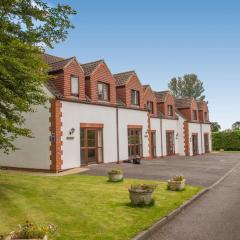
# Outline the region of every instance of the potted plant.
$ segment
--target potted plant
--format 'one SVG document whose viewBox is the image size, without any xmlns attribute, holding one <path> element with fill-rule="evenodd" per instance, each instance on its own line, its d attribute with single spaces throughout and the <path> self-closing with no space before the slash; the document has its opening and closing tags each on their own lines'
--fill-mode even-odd
<svg viewBox="0 0 240 240">
<path fill-rule="evenodd" d="M 175 176 L 170 180 L 168 180 L 168 189 L 174 191 L 180 191 L 184 189 L 186 184 L 186 180 L 185 180 L 184 176 L 178 175 L 180 176 Z"/>
<path fill-rule="evenodd" d="M 24 225 L 18 225 L 18 229 L 10 233 L 5 239 L 6 240 L 25 240 L 29 239 L 34 240 L 46 240 L 48 239 L 48 235 L 53 234 L 56 230 L 56 229 L 53 225 L 49 224 L 48 226 L 40 226 L 36 224 L 31 223 L 27 221 Z"/>
<path fill-rule="evenodd" d="M 123 180 L 123 173 L 121 169 L 112 169 L 112 170 L 108 172 L 109 181 L 112 182 L 118 182 Z"/>
<path fill-rule="evenodd" d="M 156 188 L 156 185 L 146 184 L 140 184 L 136 185 L 131 185 L 131 187 L 129 189 L 129 196 L 132 204 L 135 205 L 148 205 L 152 203 L 153 201 L 153 196 L 152 198 L 153 193 Z"/>
<path fill-rule="evenodd" d="M 141 157 L 137 155 L 134 159 L 133 157 L 133 164 L 141 164 Z"/>
</svg>

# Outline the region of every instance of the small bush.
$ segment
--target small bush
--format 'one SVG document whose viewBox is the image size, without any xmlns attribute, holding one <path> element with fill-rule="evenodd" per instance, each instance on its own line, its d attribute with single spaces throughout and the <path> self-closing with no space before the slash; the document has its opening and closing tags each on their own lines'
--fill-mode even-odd
<svg viewBox="0 0 240 240">
<path fill-rule="evenodd" d="M 238 130 L 236 131 L 228 131 L 216 132 L 212 133 L 212 138 L 213 150 L 215 150 L 219 151 L 220 149 L 224 149 L 224 151 L 240 151 L 240 131 Z"/>
<path fill-rule="evenodd" d="M 175 181 L 183 181 L 185 179 L 184 176 L 180 175 L 177 175 L 173 177 L 172 180 Z"/>
<path fill-rule="evenodd" d="M 108 172 L 110 174 L 122 174 L 122 170 L 120 169 L 113 169 Z"/>
<path fill-rule="evenodd" d="M 22 225 L 18 225 L 18 229 L 10 234 L 12 240 L 13 239 L 33 239 L 38 238 L 36 239 L 41 239 L 46 235 L 53 234 L 56 230 L 55 226 L 54 226 L 50 224 L 47 226 L 39 226 L 35 224 L 31 223 L 27 221 L 26 224 Z"/>
</svg>

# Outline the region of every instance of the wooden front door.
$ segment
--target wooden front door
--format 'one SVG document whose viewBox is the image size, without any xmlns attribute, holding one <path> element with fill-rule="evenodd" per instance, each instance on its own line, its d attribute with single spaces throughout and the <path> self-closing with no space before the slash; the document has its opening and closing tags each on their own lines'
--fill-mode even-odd
<svg viewBox="0 0 240 240">
<path fill-rule="evenodd" d="M 198 155 L 198 134 L 192 134 L 192 141 L 193 155 Z"/>
<path fill-rule="evenodd" d="M 98 128 L 81 128 L 80 137 L 81 142 L 80 140 L 81 147 L 80 145 L 81 151 L 81 165 L 87 165 L 102 162 L 103 158 L 103 148 L 102 129 Z"/>
<path fill-rule="evenodd" d="M 151 131 L 151 157 L 154 158 L 156 157 L 156 132 L 155 131 Z"/>
<path fill-rule="evenodd" d="M 166 134 L 166 142 L 167 154 L 168 156 L 173 155 L 175 154 L 174 143 L 174 131 L 167 131 Z"/>
<path fill-rule="evenodd" d="M 206 133 L 204 135 L 204 141 L 205 153 L 209 153 L 209 135 L 210 134 Z"/>
<path fill-rule="evenodd" d="M 128 128 L 128 151 L 129 159 L 131 159 L 137 156 L 142 156 L 142 129 L 140 129 Z"/>
</svg>

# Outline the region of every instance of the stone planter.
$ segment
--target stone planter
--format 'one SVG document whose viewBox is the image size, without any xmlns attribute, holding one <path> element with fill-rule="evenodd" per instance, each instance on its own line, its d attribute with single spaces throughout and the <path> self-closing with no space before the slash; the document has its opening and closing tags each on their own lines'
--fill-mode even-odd
<svg viewBox="0 0 240 240">
<path fill-rule="evenodd" d="M 152 197 L 154 190 L 142 190 L 138 189 L 138 190 L 129 189 L 129 197 L 133 205 L 148 205 L 152 203 L 153 201 L 153 197 Z"/>
<path fill-rule="evenodd" d="M 181 181 L 168 180 L 168 189 L 174 191 L 180 191 L 184 189 L 186 184 L 186 180 L 184 179 Z"/>
<path fill-rule="evenodd" d="M 114 173 L 110 172 L 108 173 L 109 181 L 112 182 L 118 182 L 123 180 L 123 173 Z"/>
<path fill-rule="evenodd" d="M 21 239 L 11 238 L 11 236 L 7 236 L 4 240 L 48 240 L 48 237 L 47 236 L 43 236 L 45 237 L 41 239 L 35 239 L 37 238 L 31 239 Z"/>
</svg>

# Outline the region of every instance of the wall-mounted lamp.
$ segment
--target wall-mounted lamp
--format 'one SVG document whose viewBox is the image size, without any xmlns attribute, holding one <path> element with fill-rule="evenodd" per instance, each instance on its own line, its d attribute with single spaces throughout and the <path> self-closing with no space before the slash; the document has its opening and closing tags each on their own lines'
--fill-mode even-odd
<svg viewBox="0 0 240 240">
<path fill-rule="evenodd" d="M 178 132 L 176 135 L 176 140 L 178 140 L 179 134 Z"/>
<path fill-rule="evenodd" d="M 189 138 L 190 142 L 192 142 L 192 136 Z"/>
<path fill-rule="evenodd" d="M 71 128 L 69 132 L 69 134 L 70 136 L 74 134 L 75 130 L 75 128 Z"/>
</svg>

